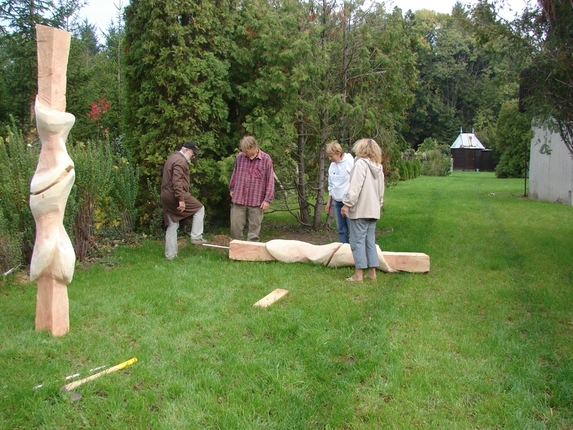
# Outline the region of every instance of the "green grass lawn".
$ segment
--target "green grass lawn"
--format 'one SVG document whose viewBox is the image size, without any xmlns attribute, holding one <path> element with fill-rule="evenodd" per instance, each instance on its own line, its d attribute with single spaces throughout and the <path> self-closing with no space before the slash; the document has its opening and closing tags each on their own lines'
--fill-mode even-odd
<svg viewBox="0 0 573 430">
<path fill-rule="evenodd" d="M 0 282 L 0 428 L 5 429 L 425 429 L 573 429 L 573 207 L 533 201 L 523 198 L 523 180 L 499 180 L 489 173 L 456 173 L 446 178 L 421 177 L 388 189 L 377 240 L 383 250 L 427 253 L 431 259 L 430 274 L 380 273 L 377 281 L 351 285 L 343 280 L 354 272 L 352 267 L 333 269 L 315 265 L 230 261 L 225 250 L 187 246 L 173 262 L 164 261 L 162 242 L 148 241 L 136 249 L 119 248 L 114 255 L 117 266 L 77 269 L 68 290 L 70 305 L 70 333 L 58 338 L 34 331 L 36 285 Z M 66 375 L 77 373 L 87 376 L 91 368 L 118 363 L 137 356 L 138 364 L 87 383 L 76 390 L 84 396 L 73 403 L 60 389 Z M 286 297 L 265 310 L 251 305 L 276 288 L 290 290 Z"/>
</svg>

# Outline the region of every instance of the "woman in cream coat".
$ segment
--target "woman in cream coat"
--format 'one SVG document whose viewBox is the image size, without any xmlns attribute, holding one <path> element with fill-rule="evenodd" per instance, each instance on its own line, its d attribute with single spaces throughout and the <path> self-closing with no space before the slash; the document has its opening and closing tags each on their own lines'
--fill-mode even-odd
<svg viewBox="0 0 573 430">
<path fill-rule="evenodd" d="M 342 215 L 347 217 L 349 222 L 350 244 L 355 264 L 355 274 L 347 279 L 348 281 L 361 282 L 363 278 L 376 279 L 376 271 L 379 265 L 375 234 L 376 224 L 380 216 L 384 193 L 384 178 L 381 149 L 374 139 L 361 139 L 354 143 L 353 150 L 356 157 L 354 165 L 350 175 L 350 182 L 348 190 L 343 200 Z M 362 273 L 368 268 L 367 275 Z"/>
<path fill-rule="evenodd" d="M 341 211 L 343 205 L 342 201 L 348 189 L 350 174 L 354 164 L 354 159 L 351 154 L 344 152 L 341 146 L 336 140 L 326 145 L 326 153 L 331 162 L 328 174 L 328 185 L 329 197 L 326 206 L 326 211 L 329 215 L 333 209 L 337 226 L 339 242 L 344 243 L 349 243 L 349 236 L 348 219 L 342 216 Z"/>
</svg>

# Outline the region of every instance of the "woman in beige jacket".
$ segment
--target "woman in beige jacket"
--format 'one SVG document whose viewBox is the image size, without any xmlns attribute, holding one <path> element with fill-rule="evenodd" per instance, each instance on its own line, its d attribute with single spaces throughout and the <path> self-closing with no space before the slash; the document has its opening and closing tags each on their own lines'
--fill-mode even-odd
<svg viewBox="0 0 573 430">
<path fill-rule="evenodd" d="M 379 265 L 375 234 L 376 224 L 380 216 L 384 193 L 384 175 L 381 160 L 382 162 L 381 148 L 374 139 L 359 139 L 352 148 L 356 156 L 354 166 L 350 174 L 350 184 L 347 192 L 343 200 L 342 215 L 348 217 L 349 225 L 350 244 L 353 255 L 356 270 L 353 276 L 347 278 L 348 281 L 361 282 L 363 278 L 376 279 L 376 271 Z M 363 271 L 368 269 L 367 275 L 363 275 Z"/>
</svg>

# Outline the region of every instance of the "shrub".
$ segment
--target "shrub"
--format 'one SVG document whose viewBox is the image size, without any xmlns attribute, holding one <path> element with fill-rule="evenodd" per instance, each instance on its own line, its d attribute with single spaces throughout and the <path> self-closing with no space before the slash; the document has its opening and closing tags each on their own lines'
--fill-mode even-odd
<svg viewBox="0 0 573 430">
<path fill-rule="evenodd" d="M 113 149 L 109 141 L 99 141 L 86 144 L 81 143 L 68 148 L 75 167 L 75 182 L 67 202 L 64 224 L 70 236 L 78 261 L 83 261 L 91 251 L 99 249 L 93 234 L 98 229 L 114 229 L 114 233 L 124 236 L 133 232 L 136 214 L 135 206 L 138 190 L 139 171 L 128 160 Z M 0 269 L 7 270 L 20 264 L 28 264 L 32 255 L 35 238 L 35 222 L 29 206 L 30 183 L 37 165 L 40 149 L 40 143 L 26 144 L 21 132 L 13 125 L 6 129 L 6 138 L 0 137 L 0 174 L 3 179 L 0 183 Z"/>
<path fill-rule="evenodd" d="M 96 210 L 109 195 L 113 183 L 111 177 L 113 162 L 113 156 L 108 142 L 104 141 L 95 142 L 90 141 L 86 144 L 80 143 L 70 148 L 70 154 L 75 166 L 75 183 L 69 196 L 66 214 L 71 233 L 70 235 L 78 261 L 85 261 L 91 249 L 97 251 L 98 247 L 94 240 L 94 224 Z"/>
<path fill-rule="evenodd" d="M 136 165 L 135 168 L 126 158 L 121 158 L 118 164 L 117 175 L 114 175 L 116 185 L 112 189 L 112 195 L 116 204 L 120 211 L 121 217 L 121 230 L 123 234 L 128 234 L 133 232 L 137 215 L 136 204 L 139 188 L 139 169 Z"/>
<path fill-rule="evenodd" d="M 39 152 L 39 145 L 26 145 L 22 134 L 14 124 L 6 128 L 6 138 L 0 138 L 0 192 L 0 254 L 2 258 L 2 268 L 8 269 L 22 263 L 30 261 L 33 249 L 35 230 L 35 222 L 29 206 L 30 182 L 36 168 Z"/>
<path fill-rule="evenodd" d="M 406 165 L 406 162 L 402 161 L 403 162 L 400 162 L 398 166 L 399 178 L 400 180 L 404 181 L 408 179 L 408 173 Z"/>
<path fill-rule="evenodd" d="M 147 226 L 149 234 L 153 236 L 160 234 L 163 230 L 163 219 L 162 206 L 160 194 L 160 187 L 153 184 L 151 180 L 148 177 L 146 182 L 147 188 L 147 193 L 145 193 L 146 199 L 145 203 L 142 207 L 151 209 L 139 217 L 140 221 L 143 219 L 142 225 Z"/>
<path fill-rule="evenodd" d="M 417 159 L 416 158 L 413 162 L 414 172 L 414 176 L 415 178 L 420 176 L 421 174 L 421 165 L 419 160 Z"/>
<path fill-rule="evenodd" d="M 96 210 L 94 214 L 94 234 L 111 238 L 122 239 L 128 239 L 133 235 L 138 212 L 135 205 L 139 190 L 139 171 L 138 167 L 133 167 L 129 161 L 124 157 L 114 154 L 114 164 L 112 168 L 110 179 L 112 183 L 110 191 L 106 197 L 99 199 Z"/>
<path fill-rule="evenodd" d="M 420 154 L 421 170 L 421 174 L 427 176 L 448 176 L 451 172 L 451 164 L 450 157 L 445 156 L 439 149 L 432 149 L 434 150 L 429 150 Z"/>
<path fill-rule="evenodd" d="M 23 253 L 22 246 L 24 233 L 10 228 L 7 220 L 5 219 L 2 211 L 0 211 L 0 269 L 3 273 L 14 267 L 22 264 L 23 258 Z"/>
<path fill-rule="evenodd" d="M 99 249 L 95 234 L 100 233 L 117 237 L 125 238 L 133 232 L 136 219 L 136 202 L 139 190 L 139 169 L 132 164 L 128 159 L 113 149 L 112 144 L 107 140 L 100 141 L 90 141 L 86 144 L 80 143 L 70 149 L 70 155 L 74 161 L 76 173 L 76 180 L 68 201 L 68 209 L 66 214 L 67 224 L 70 228 L 72 241 L 78 261 L 82 261 Z"/>
<path fill-rule="evenodd" d="M 422 144 L 421 143 L 416 154 L 417 158 L 420 164 L 420 174 L 427 176 L 448 176 L 451 171 L 451 154 L 450 147 L 447 145 L 439 144 L 438 140 L 433 138 L 426 138 Z"/>
<path fill-rule="evenodd" d="M 413 159 L 407 160 L 401 159 L 398 165 L 398 169 L 400 177 L 400 180 L 405 181 L 409 179 L 413 179 L 420 176 L 420 164 L 418 159 L 414 158 Z"/>
</svg>

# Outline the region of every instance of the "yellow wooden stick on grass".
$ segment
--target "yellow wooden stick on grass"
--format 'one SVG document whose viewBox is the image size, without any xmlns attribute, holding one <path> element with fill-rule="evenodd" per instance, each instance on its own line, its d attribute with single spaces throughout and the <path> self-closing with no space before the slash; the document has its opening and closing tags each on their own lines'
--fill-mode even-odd
<svg viewBox="0 0 573 430">
<path fill-rule="evenodd" d="M 61 391 L 68 392 L 72 390 L 85 383 L 98 378 L 106 374 L 112 373 L 116 371 L 124 369 L 129 366 L 137 362 L 137 358 L 134 357 L 130 359 L 119 364 L 87 377 L 77 381 L 75 381 L 61 387 Z"/>
</svg>

